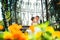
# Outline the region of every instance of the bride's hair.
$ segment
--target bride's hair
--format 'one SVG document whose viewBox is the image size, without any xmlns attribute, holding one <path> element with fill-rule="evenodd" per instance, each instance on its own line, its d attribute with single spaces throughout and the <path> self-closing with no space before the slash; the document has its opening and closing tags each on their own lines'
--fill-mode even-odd
<svg viewBox="0 0 60 40">
<path fill-rule="evenodd" d="M 31 19 L 33 22 L 34 17 L 32 17 Z"/>
</svg>

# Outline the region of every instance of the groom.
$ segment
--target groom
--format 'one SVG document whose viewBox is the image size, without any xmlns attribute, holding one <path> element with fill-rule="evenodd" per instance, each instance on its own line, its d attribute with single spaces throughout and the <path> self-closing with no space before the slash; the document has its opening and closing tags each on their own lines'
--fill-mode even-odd
<svg viewBox="0 0 60 40">
<path fill-rule="evenodd" d="M 42 23 L 42 20 L 40 20 L 39 16 L 34 17 L 36 18 L 38 24 Z"/>
</svg>

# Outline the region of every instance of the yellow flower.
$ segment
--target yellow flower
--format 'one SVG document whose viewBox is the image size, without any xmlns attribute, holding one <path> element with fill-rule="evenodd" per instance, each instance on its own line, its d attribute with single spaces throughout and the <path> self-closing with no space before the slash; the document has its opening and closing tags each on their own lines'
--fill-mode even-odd
<svg viewBox="0 0 60 40">
<path fill-rule="evenodd" d="M 49 26 L 46 28 L 46 32 L 47 31 L 51 33 L 55 32 L 54 31 L 53 27 Z"/>
<path fill-rule="evenodd" d="M 9 40 L 13 40 L 14 39 L 12 34 L 9 32 L 5 31 L 4 34 L 3 38 L 6 40 L 9 39 Z"/>
<path fill-rule="evenodd" d="M 22 25 L 14 24 L 10 25 L 12 26 L 8 26 L 10 27 L 14 29 L 15 29 L 19 30 L 21 26 Z"/>
<path fill-rule="evenodd" d="M 22 27 L 21 25 L 16 24 L 12 24 L 12 25 L 8 27 L 8 30 L 13 33 L 17 32 L 18 30 L 19 32 Z"/>
<path fill-rule="evenodd" d="M 12 25 L 8 27 L 8 30 L 12 33 L 14 38 L 17 40 L 26 40 L 26 38 L 24 34 L 25 33 L 21 33 L 23 32 L 19 30 L 23 27 L 20 25 L 16 24 L 12 24 Z"/>
<path fill-rule="evenodd" d="M 3 30 L 4 28 L 1 24 L 0 26 L 0 30 Z"/>
<path fill-rule="evenodd" d="M 34 32 L 34 26 L 32 25 L 28 28 L 33 32 Z"/>
<path fill-rule="evenodd" d="M 22 27 L 22 25 L 19 25 L 20 30 Z"/>
<path fill-rule="evenodd" d="M 29 40 L 28 33 L 26 32 L 24 33 L 26 37 L 26 40 Z"/>
<path fill-rule="evenodd" d="M 36 38 L 40 38 L 42 34 L 42 32 L 38 32 L 35 34 Z"/>
<path fill-rule="evenodd" d="M 57 37 L 60 38 L 60 31 L 55 31 L 52 35 L 53 38 Z"/>
<path fill-rule="evenodd" d="M 14 38 L 18 40 L 26 40 L 26 36 L 24 35 L 25 34 L 19 31 L 15 32 L 17 33 L 13 33 Z"/>
</svg>

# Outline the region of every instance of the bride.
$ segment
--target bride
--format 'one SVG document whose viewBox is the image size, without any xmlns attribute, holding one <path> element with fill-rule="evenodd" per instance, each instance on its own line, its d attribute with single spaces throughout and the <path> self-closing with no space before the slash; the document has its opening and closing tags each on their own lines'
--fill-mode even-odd
<svg viewBox="0 0 60 40">
<path fill-rule="evenodd" d="M 33 17 L 31 19 L 32 22 L 31 25 L 37 25 L 38 24 L 36 19 L 37 18 Z"/>
</svg>

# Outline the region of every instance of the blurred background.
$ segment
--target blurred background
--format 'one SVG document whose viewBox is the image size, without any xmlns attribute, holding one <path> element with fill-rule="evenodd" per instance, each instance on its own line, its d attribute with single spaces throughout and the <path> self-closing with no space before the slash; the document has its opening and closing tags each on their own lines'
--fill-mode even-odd
<svg viewBox="0 0 60 40">
<path fill-rule="evenodd" d="M 31 17 L 34 17 L 38 15 L 40 17 L 41 23 L 45 22 L 46 21 L 50 21 L 51 25 L 55 24 L 54 25 L 60 24 L 60 0 L 0 0 L 0 24 L 6 27 L 7 27 L 12 24 L 15 23 L 20 24 L 24 26 L 29 26 L 31 23 Z"/>
</svg>

